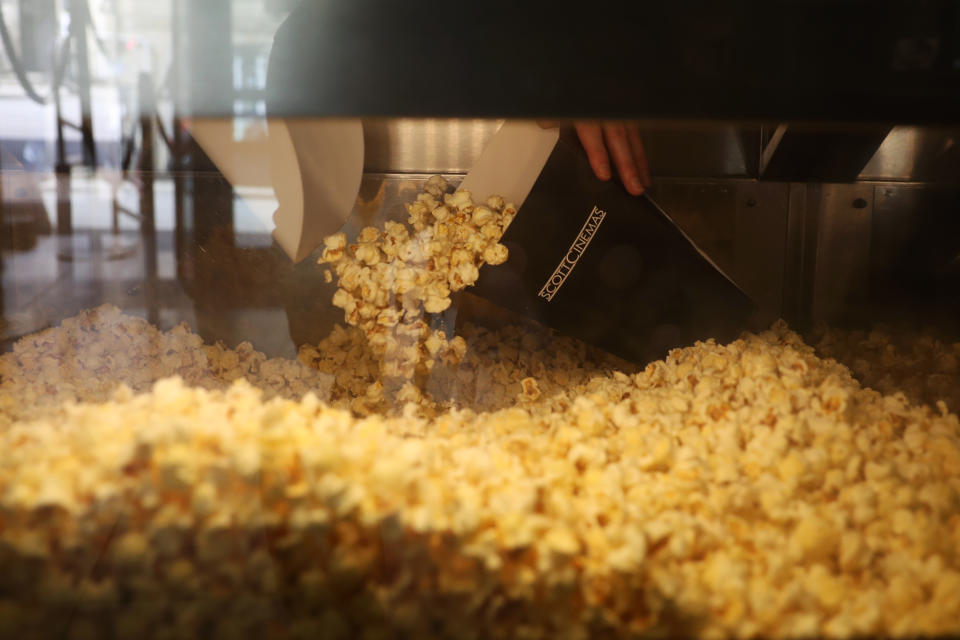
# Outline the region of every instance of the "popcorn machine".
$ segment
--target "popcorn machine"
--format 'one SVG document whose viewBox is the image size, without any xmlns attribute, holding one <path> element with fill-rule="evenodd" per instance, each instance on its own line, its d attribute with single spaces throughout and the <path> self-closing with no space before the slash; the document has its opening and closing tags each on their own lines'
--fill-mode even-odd
<svg viewBox="0 0 960 640">
<path fill-rule="evenodd" d="M 5 68 L 0 74 L 0 629 L 2 638 L 473 638 L 953 636 L 960 631 L 960 160 L 960 14 L 954 2 L 597 3 L 574 21 L 556 5 L 394 3 L 249 0 L 157 3 L 0 1 Z M 595 177 L 566 126 L 586 121 L 636 122 L 653 178 L 643 197 Z M 569 165 L 551 164 L 564 142 Z"/>
</svg>

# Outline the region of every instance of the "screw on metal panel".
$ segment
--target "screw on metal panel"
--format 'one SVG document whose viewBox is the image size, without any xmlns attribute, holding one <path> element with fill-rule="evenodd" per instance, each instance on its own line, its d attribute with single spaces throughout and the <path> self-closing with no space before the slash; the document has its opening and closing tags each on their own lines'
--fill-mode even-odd
<svg viewBox="0 0 960 640">
<path fill-rule="evenodd" d="M 754 197 L 750 197 L 746 202 L 746 206 L 749 207 L 755 207 L 757 203 L 756 199 Z"/>
<path fill-rule="evenodd" d="M 856 198 L 852 204 L 853 208 L 858 209 L 863 209 L 868 206 L 868 202 L 863 198 Z"/>
</svg>

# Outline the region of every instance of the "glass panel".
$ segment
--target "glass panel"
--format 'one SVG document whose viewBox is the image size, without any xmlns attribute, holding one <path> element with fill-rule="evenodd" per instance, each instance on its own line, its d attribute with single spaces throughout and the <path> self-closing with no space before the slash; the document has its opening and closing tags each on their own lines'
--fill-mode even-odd
<svg viewBox="0 0 960 640">
<path fill-rule="evenodd" d="M 896 127 L 855 182 L 758 180 L 760 127 L 727 121 L 636 123 L 653 177 L 645 197 L 629 196 L 618 178 L 597 180 L 567 122 L 561 134 L 528 123 L 470 118 L 267 121 L 267 62 L 273 35 L 291 2 L 186 2 L 0 0 L 10 48 L 0 59 L 0 638 L 209 638 L 627 637 L 633 634 L 773 637 L 907 635 L 956 636 L 960 630 L 960 421 L 960 201 L 953 128 Z M 718 295 L 742 290 L 759 308 L 739 340 L 676 341 L 691 327 L 661 318 L 709 316 Z M 546 146 L 508 147 L 500 185 L 467 197 L 457 191 L 503 131 L 516 127 Z M 225 90 L 234 113 L 210 119 L 183 110 L 179 97 Z M 229 45 L 218 76 L 198 78 L 189 68 L 223 41 Z M 684 305 L 705 263 L 717 288 Z M 494 196 L 517 188 L 521 173 L 532 178 L 512 208 Z M 654 358 L 622 358 L 650 346 L 664 351 Z M 83 22 L 86 66 L 75 30 Z"/>
</svg>

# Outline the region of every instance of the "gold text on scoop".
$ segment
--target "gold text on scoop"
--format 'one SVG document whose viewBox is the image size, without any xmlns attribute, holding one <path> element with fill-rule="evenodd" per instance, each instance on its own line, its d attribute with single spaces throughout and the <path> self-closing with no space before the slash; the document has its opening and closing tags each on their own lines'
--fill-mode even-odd
<svg viewBox="0 0 960 640">
<path fill-rule="evenodd" d="M 538 295 L 550 302 L 565 282 L 584 253 L 606 216 L 606 212 L 594 206 L 579 233 L 562 260 L 540 291 Z"/>
</svg>

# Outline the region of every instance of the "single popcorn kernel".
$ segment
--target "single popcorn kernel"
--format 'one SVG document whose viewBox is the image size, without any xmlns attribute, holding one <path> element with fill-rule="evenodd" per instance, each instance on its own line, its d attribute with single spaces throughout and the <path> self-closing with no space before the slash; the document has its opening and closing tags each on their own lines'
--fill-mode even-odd
<svg viewBox="0 0 960 640">
<path fill-rule="evenodd" d="M 332 250 L 342 249 L 346 247 L 346 236 L 344 233 L 340 232 L 327 237 L 324 240 L 325 247 Z"/>
<path fill-rule="evenodd" d="M 432 296 L 424 302 L 424 310 L 429 313 L 440 313 L 449 308 L 452 302 L 449 297 Z"/>
<path fill-rule="evenodd" d="M 479 206 L 474 208 L 472 216 L 472 224 L 477 227 L 482 227 L 495 219 L 495 213 L 487 207 L 483 206 Z"/>
<path fill-rule="evenodd" d="M 493 246 L 486 248 L 484 252 L 484 259 L 487 264 L 496 265 L 502 264 L 508 260 L 508 250 L 503 244 L 497 244 Z"/>
<path fill-rule="evenodd" d="M 541 393 L 536 378 L 528 377 L 521 380 L 521 391 L 523 399 L 531 401 L 536 400 L 540 397 Z"/>
</svg>

